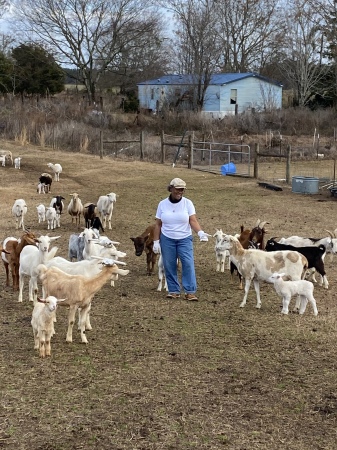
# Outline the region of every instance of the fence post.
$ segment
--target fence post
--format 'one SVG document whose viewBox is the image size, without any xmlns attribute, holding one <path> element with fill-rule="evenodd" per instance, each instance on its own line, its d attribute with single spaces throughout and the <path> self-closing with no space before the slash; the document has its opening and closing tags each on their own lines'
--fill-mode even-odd
<svg viewBox="0 0 337 450">
<path fill-rule="evenodd" d="M 194 132 L 193 132 L 189 135 L 188 146 L 188 151 L 187 160 L 188 168 L 191 169 L 193 165 L 193 146 L 194 136 Z"/>
<path fill-rule="evenodd" d="M 165 162 L 165 157 L 164 140 L 164 130 L 162 130 L 161 135 L 161 163 L 164 164 Z"/>
<path fill-rule="evenodd" d="M 255 147 L 254 164 L 254 172 L 253 177 L 257 179 L 258 177 L 258 168 L 259 150 L 259 143 L 255 143 Z"/>
<path fill-rule="evenodd" d="M 103 132 L 104 131 L 100 130 L 100 159 L 103 159 Z"/>
<path fill-rule="evenodd" d="M 286 183 L 288 184 L 290 183 L 290 179 L 291 163 L 291 147 L 292 146 L 288 145 L 286 151 Z"/>
<path fill-rule="evenodd" d="M 140 160 L 143 160 L 144 158 L 144 131 L 141 131 L 140 134 Z"/>
</svg>

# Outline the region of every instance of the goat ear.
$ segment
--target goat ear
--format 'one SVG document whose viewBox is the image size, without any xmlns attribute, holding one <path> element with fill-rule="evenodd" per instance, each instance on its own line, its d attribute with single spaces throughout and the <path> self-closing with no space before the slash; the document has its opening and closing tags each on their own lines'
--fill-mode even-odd
<svg viewBox="0 0 337 450">
<path fill-rule="evenodd" d="M 261 228 L 263 227 L 259 224 L 261 224 L 261 222 L 259 218 L 256 222 L 255 227 L 256 227 L 260 226 Z"/>
<path fill-rule="evenodd" d="M 45 305 L 46 301 L 45 299 L 42 299 L 38 297 L 37 300 L 38 302 L 43 303 L 44 303 Z"/>
</svg>

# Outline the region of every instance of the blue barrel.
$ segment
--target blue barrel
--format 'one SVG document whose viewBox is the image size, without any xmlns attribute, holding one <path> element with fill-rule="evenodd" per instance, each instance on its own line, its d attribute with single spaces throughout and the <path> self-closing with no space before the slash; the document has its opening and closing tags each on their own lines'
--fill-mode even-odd
<svg viewBox="0 0 337 450">
<path fill-rule="evenodd" d="M 225 176 L 228 174 L 231 174 L 236 173 L 236 167 L 234 163 L 230 162 L 230 163 L 222 165 L 221 168 L 221 174 Z"/>
<path fill-rule="evenodd" d="M 313 177 L 294 176 L 293 178 L 292 176 L 292 192 L 296 193 L 309 194 L 317 194 L 319 191 L 319 178 Z"/>
</svg>

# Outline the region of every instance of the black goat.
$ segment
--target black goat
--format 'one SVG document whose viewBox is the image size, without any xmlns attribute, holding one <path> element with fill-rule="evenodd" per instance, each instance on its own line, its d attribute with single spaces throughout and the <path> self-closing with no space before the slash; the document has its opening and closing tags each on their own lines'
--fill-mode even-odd
<svg viewBox="0 0 337 450">
<path fill-rule="evenodd" d="M 307 258 L 308 262 L 308 269 L 313 268 L 320 274 L 323 280 L 324 287 L 328 289 L 328 282 L 324 266 L 324 256 L 326 252 L 326 248 L 324 245 L 320 245 L 317 247 L 313 246 L 301 247 L 296 247 L 291 245 L 281 244 L 277 242 L 272 238 L 267 241 L 265 248 L 266 252 L 275 251 L 290 250 L 299 252 Z"/>
<path fill-rule="evenodd" d="M 96 216 L 96 205 L 92 203 L 88 203 L 84 205 L 84 214 L 83 212 L 85 223 L 85 227 L 88 228 L 92 227 L 92 223 Z"/>
<path fill-rule="evenodd" d="M 51 186 L 53 179 L 51 175 L 47 173 L 42 173 L 40 177 L 39 178 L 40 183 L 42 183 L 45 187 L 45 191 L 46 193 L 51 192 Z"/>
<path fill-rule="evenodd" d="M 102 232 L 106 232 L 105 231 L 102 225 L 101 221 L 99 217 L 95 217 L 90 220 L 90 227 L 95 229 L 99 231 L 101 229 Z"/>
</svg>

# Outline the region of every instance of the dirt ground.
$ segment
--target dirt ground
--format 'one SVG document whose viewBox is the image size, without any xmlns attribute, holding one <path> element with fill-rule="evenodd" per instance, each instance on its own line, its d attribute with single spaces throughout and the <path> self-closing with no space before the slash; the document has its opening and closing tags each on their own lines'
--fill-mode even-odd
<svg viewBox="0 0 337 450">
<path fill-rule="evenodd" d="M 336 446 L 337 383 L 335 342 L 337 337 L 336 259 L 325 258 L 329 289 L 314 287 L 319 313 L 315 318 L 309 305 L 303 317 L 293 313 L 285 317 L 280 314 L 281 304 L 271 285 L 263 284 L 261 290 L 262 308 L 257 311 L 255 293 L 252 287 L 245 308 L 238 308 L 244 294 L 228 273 L 215 272 L 214 238 L 204 244 L 195 239 L 195 258 L 197 271 L 199 303 L 167 300 L 164 292 L 157 292 L 157 276 L 146 277 L 145 255 L 136 258 L 130 237 L 138 236 L 153 221 L 158 202 L 167 195 L 166 186 L 173 177 L 179 176 L 187 182 L 186 196 L 194 200 L 199 220 L 205 232 L 213 234 L 218 227 L 231 234 L 238 232 L 241 224 L 251 228 L 258 218 L 268 222 L 268 237 L 296 235 L 323 237 L 336 228 L 336 201 L 326 190 L 314 195 L 294 194 L 289 185 L 279 192 L 261 188 L 255 180 L 209 174 L 178 167 L 134 161 L 119 161 L 93 156 L 22 147 L 1 143 L 16 156 L 22 156 L 21 170 L 0 166 L 0 239 L 21 235 L 11 216 L 11 208 L 15 198 L 24 198 L 28 206 L 26 225 L 38 234 L 47 234 L 46 224 L 38 224 L 36 206 L 40 203 L 49 204 L 52 195 L 37 195 L 36 188 L 39 175 L 48 170 L 47 162 L 60 162 L 64 168 L 59 183 L 52 182 L 52 194 L 64 195 L 67 204 L 71 193 L 78 192 L 83 202 L 96 201 L 99 195 L 114 192 L 118 195 L 113 214 L 112 230 L 105 230 L 109 237 L 120 242 L 119 249 L 126 252 L 129 275 L 119 279 L 114 288 L 107 284 L 94 298 L 91 316 L 93 330 L 87 333 L 89 344 L 81 345 L 79 334 L 74 331 L 73 344 L 66 343 L 67 310 L 59 307 L 51 358 L 41 359 L 33 348 L 31 321 L 32 304 L 28 300 L 28 280 L 25 281 L 23 304 L 17 303 L 18 293 L 5 286 L 5 271 L 0 268 L 0 448 L 8 450 L 73 450 L 85 449 L 134 450 L 190 450 L 213 449 L 250 450 L 334 450 Z M 66 212 L 61 219 L 61 227 L 49 234 L 62 236 L 56 241 L 59 255 L 67 258 L 68 236 L 77 231 Z"/>
</svg>

